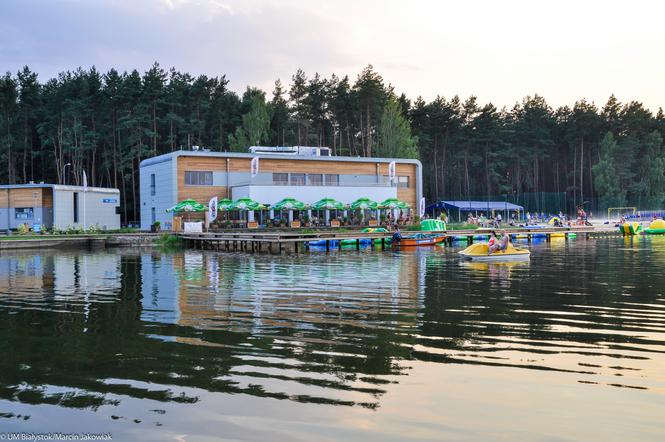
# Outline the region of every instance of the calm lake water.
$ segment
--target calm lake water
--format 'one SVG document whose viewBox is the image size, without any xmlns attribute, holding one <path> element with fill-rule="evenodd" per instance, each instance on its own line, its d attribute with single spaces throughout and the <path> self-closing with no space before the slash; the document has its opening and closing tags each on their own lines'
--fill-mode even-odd
<svg viewBox="0 0 665 442">
<path fill-rule="evenodd" d="M 112 433 L 114 440 L 445 440 L 665 440 L 665 237 L 558 241 L 531 245 L 532 261 L 514 264 L 478 264 L 459 261 L 456 248 L 441 247 L 399 252 L 347 251 L 286 257 L 236 255 L 194 251 L 176 252 L 143 251 L 3 253 L 0 262 L 0 431 Z"/>
</svg>

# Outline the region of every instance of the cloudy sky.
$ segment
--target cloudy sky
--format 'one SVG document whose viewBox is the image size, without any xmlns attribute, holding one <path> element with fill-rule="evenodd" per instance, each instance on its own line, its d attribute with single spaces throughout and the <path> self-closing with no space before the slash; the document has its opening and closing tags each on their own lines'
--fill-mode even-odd
<svg viewBox="0 0 665 442">
<path fill-rule="evenodd" d="M 560 0 L 556 1 L 512 0 L 426 1 L 358 0 L 4 0 L 0 2 L 0 70 L 15 72 L 25 64 L 39 73 L 42 80 L 79 66 L 89 67 L 145 70 L 154 62 L 194 74 L 227 75 L 233 89 L 241 92 L 247 84 L 270 90 L 276 77 L 287 84 L 297 68 L 327 76 L 333 73 L 354 77 L 370 62 L 386 80 L 411 98 L 475 94 L 481 101 L 510 106 L 526 95 L 540 93 L 554 106 L 573 103 L 582 97 L 602 105 L 612 92 L 622 101 L 638 99 L 654 110 L 665 105 L 665 33 L 661 27 L 665 6 L 659 1 L 628 1 Z"/>
</svg>

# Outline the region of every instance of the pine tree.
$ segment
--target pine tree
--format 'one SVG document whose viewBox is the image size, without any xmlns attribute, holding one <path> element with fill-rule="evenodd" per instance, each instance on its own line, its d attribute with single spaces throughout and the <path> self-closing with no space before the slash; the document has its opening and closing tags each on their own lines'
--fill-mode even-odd
<svg viewBox="0 0 665 442">
<path fill-rule="evenodd" d="M 625 201 L 626 189 L 622 187 L 619 181 L 616 164 L 617 153 L 619 149 L 614 137 L 611 132 L 608 132 L 600 143 L 600 160 L 593 167 L 594 183 L 600 197 L 600 207 L 604 209 L 611 207 L 620 207 L 625 205 Z"/>
<path fill-rule="evenodd" d="M 272 99 L 270 103 L 270 111 L 272 116 L 270 125 L 271 131 L 270 140 L 273 145 L 286 145 L 286 141 L 289 118 L 290 118 L 288 104 L 284 96 L 285 93 L 282 86 L 281 82 L 278 78 L 275 82 Z"/>
<path fill-rule="evenodd" d="M 379 129 L 379 137 L 380 143 L 377 147 L 376 151 L 377 155 L 392 158 L 417 158 L 418 154 L 416 144 L 416 139 L 412 136 L 410 126 L 407 120 L 403 114 L 403 109 L 399 102 L 393 97 L 387 100 L 381 117 Z"/>
<path fill-rule="evenodd" d="M 248 147 L 252 145 L 259 145 L 268 140 L 269 136 L 270 122 L 270 115 L 268 107 L 265 101 L 265 94 L 257 89 L 250 90 L 249 87 L 246 93 L 247 100 L 250 104 L 250 110 L 242 118 L 242 126 L 237 128 L 235 134 L 229 135 L 229 143 L 232 151 L 245 152 Z"/>
</svg>

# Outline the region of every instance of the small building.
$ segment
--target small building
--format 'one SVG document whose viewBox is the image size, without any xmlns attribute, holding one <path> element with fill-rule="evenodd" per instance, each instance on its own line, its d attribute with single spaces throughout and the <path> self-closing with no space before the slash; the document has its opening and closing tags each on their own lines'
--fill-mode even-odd
<svg viewBox="0 0 665 442">
<path fill-rule="evenodd" d="M 407 203 L 417 212 L 419 202 L 422 195 L 422 164 L 416 159 L 402 159 L 329 156 L 326 148 L 307 148 L 301 145 L 294 148 L 253 146 L 248 153 L 214 152 L 197 150 L 172 152 L 144 160 L 140 163 L 141 230 L 148 230 L 153 222 L 158 221 L 167 229 L 171 226 L 173 214 L 165 211 L 184 199 L 190 198 L 206 205 L 212 197 L 235 199 L 248 197 L 260 203 L 272 205 L 287 197 L 293 197 L 309 205 L 327 196 L 346 204 L 365 196 L 377 202 L 390 198 L 397 198 Z M 395 179 L 389 180 L 389 165 L 395 162 Z M 252 171 L 252 162 L 259 168 Z"/>
<path fill-rule="evenodd" d="M 516 213 L 518 219 L 521 219 L 524 212 L 524 207 L 505 201 L 485 201 L 443 200 L 430 205 L 426 209 L 427 212 L 435 216 L 440 213 L 445 211 L 448 215 L 450 219 L 456 219 L 461 222 L 465 220 L 470 214 L 476 217 L 482 214 L 489 216 L 495 216 L 500 213 L 505 220 L 509 219 L 511 214 Z"/>
<path fill-rule="evenodd" d="M 23 184 L 21 185 L 0 185 L 0 230 L 16 229 L 22 224 L 26 224 L 30 227 L 37 225 L 43 228 L 54 228 L 65 229 L 69 227 L 80 228 L 89 228 L 94 225 L 101 229 L 107 230 L 120 228 L 120 194 L 119 189 L 48 184 Z"/>
</svg>

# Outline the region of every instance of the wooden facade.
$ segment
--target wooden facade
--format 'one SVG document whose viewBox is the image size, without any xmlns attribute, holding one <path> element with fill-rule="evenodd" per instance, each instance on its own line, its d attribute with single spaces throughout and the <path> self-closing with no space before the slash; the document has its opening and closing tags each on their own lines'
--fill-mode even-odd
<svg viewBox="0 0 665 442">
<path fill-rule="evenodd" d="M 26 187 L 24 188 L 8 188 L 0 189 L 0 208 L 6 208 L 11 207 L 13 208 L 34 207 L 53 208 L 53 189 L 46 187 Z"/>
</svg>

